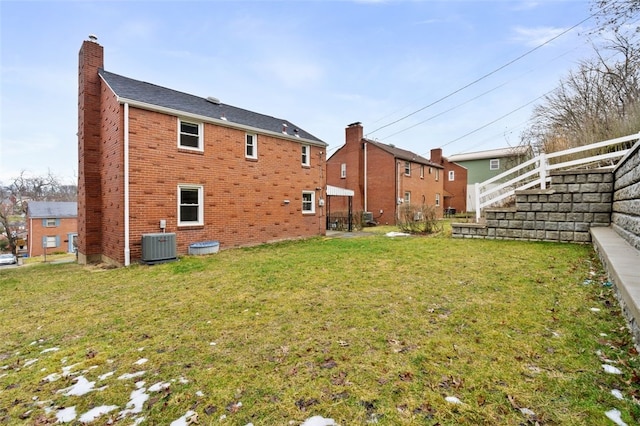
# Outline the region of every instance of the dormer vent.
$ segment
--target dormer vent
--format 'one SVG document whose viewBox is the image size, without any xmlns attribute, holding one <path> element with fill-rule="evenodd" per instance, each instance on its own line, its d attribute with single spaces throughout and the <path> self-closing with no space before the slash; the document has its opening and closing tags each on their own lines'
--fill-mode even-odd
<svg viewBox="0 0 640 426">
<path fill-rule="evenodd" d="M 287 127 L 288 127 L 286 123 L 282 123 L 282 132 L 283 134 L 287 134 Z"/>
<path fill-rule="evenodd" d="M 294 128 L 294 136 L 296 137 L 300 137 L 299 134 L 299 130 L 296 128 Z"/>
<path fill-rule="evenodd" d="M 211 96 L 210 96 L 206 98 L 207 101 L 216 105 L 220 105 L 221 102 L 220 101 L 218 98 Z"/>
</svg>

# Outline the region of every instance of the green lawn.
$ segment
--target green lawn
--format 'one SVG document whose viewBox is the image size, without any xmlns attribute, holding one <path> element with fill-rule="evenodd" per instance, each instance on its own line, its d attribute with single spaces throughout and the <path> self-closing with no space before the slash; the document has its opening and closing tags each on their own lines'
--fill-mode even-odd
<svg viewBox="0 0 640 426">
<path fill-rule="evenodd" d="M 42 264 L 0 271 L 0 424 L 48 424 L 60 419 L 88 419 L 100 407 L 112 410 L 96 419 L 95 424 L 131 424 L 144 417 L 144 424 L 166 425 L 186 415 L 201 425 L 299 425 L 316 414 L 343 426 L 375 423 L 385 425 L 530 424 L 565 425 L 614 424 L 604 413 L 617 408 L 627 425 L 640 422 L 639 360 L 608 283 L 590 246 L 506 241 L 462 240 L 439 237 L 385 237 L 379 230 L 366 237 L 320 238 L 224 251 L 209 257 L 187 257 L 169 264 L 112 269 L 64 264 Z M 622 374 L 605 373 L 603 363 L 618 368 Z M 622 401 L 611 394 L 613 388 L 622 391 Z"/>
</svg>

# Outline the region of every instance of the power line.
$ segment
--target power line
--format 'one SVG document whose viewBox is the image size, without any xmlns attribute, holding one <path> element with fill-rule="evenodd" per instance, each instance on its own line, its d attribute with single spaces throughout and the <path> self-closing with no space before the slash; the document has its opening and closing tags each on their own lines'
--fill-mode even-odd
<svg viewBox="0 0 640 426">
<path fill-rule="evenodd" d="M 571 27 L 565 30 L 548 40 L 501 66 L 486 74 L 450 93 L 423 107 L 387 124 L 377 128 L 367 134 L 367 136 L 380 130 L 395 124 L 441 102 L 446 99 L 472 86 L 518 61 L 555 40 L 579 26 L 596 15 L 599 11 L 594 13 Z"/>
</svg>

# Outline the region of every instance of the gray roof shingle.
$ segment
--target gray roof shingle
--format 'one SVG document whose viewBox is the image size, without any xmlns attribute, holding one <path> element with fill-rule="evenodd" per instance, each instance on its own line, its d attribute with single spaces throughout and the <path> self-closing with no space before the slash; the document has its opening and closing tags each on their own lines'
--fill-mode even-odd
<svg viewBox="0 0 640 426">
<path fill-rule="evenodd" d="M 428 159 L 410 151 L 399 148 L 389 145 L 367 139 L 365 139 L 367 143 L 371 144 L 391 154 L 396 158 L 403 160 L 438 168 L 443 168 L 443 166 L 439 164 L 432 162 Z"/>
<path fill-rule="evenodd" d="M 99 74 L 118 97 L 133 101 L 141 102 L 173 110 L 207 117 L 219 120 L 224 118 L 228 122 L 276 133 L 282 133 L 284 124 L 286 124 L 287 134 L 294 137 L 296 129 L 299 137 L 313 142 L 326 145 L 323 141 L 290 122 L 285 120 L 250 111 L 221 103 L 215 103 L 204 98 L 155 85 L 150 83 L 136 80 L 100 69 Z"/>
<path fill-rule="evenodd" d="M 28 201 L 28 215 L 33 218 L 68 218 L 77 217 L 77 202 L 59 202 L 37 201 Z"/>
</svg>

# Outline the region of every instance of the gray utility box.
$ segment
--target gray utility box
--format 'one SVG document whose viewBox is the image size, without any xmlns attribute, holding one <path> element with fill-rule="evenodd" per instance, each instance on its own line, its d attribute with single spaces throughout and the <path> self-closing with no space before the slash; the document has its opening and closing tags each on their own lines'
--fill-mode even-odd
<svg viewBox="0 0 640 426">
<path fill-rule="evenodd" d="M 172 261 L 177 259 L 176 250 L 176 233 L 154 233 L 152 234 L 142 234 L 142 261 L 149 264 Z"/>
</svg>

